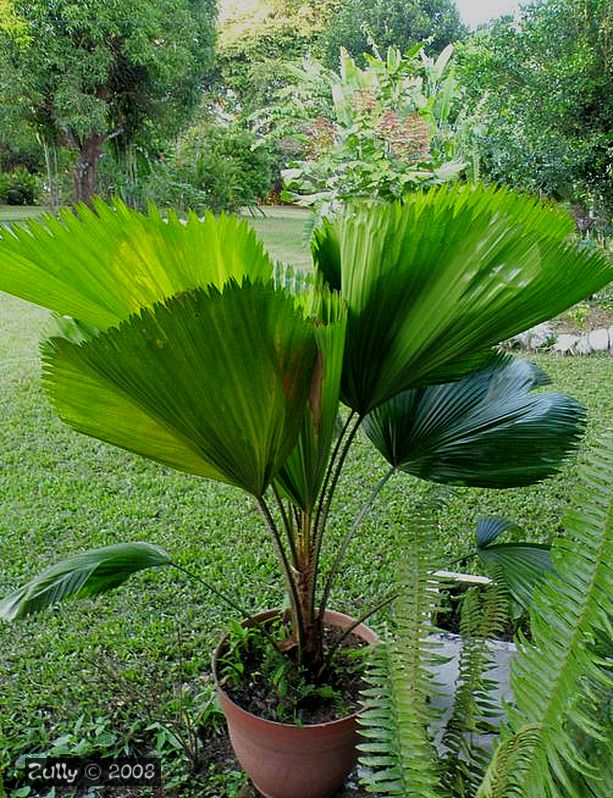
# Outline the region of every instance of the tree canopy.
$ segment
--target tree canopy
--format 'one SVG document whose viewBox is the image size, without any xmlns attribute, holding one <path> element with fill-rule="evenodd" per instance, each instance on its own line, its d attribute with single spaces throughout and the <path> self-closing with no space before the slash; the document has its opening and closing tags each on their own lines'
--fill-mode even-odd
<svg viewBox="0 0 613 798">
<path fill-rule="evenodd" d="M 324 60 L 328 66 L 337 67 L 340 48 L 344 47 L 353 58 L 362 63 L 363 54 L 371 50 L 369 42 L 371 38 L 382 51 L 392 45 L 404 52 L 423 40 L 431 39 L 432 52 L 440 52 L 447 45 L 464 37 L 467 31 L 461 20 L 454 0 L 344 0 L 330 21 L 321 38 L 320 44 Z"/>
<path fill-rule="evenodd" d="M 216 13 L 214 0 L 108 0 L 103 4 L 89 0 L 76 3 L 65 0 L 5 0 L 11 23 L 0 28 L 0 45 L 4 51 L 7 71 L 3 85 L 8 101 L 21 107 L 27 120 L 44 140 L 67 145 L 77 152 L 74 174 L 75 199 L 88 201 L 94 189 L 96 168 L 104 143 L 115 136 L 128 143 L 162 125 L 167 134 L 178 128 L 199 100 L 205 71 L 211 64 Z"/>
<path fill-rule="evenodd" d="M 586 226 L 599 220 L 605 225 L 613 210 L 613 61 L 611 46 L 613 31 L 613 6 L 609 0 L 543 0 L 524 8 L 519 21 L 504 18 L 477 32 L 458 50 L 458 77 L 465 90 L 465 105 L 473 111 L 474 146 L 480 155 L 483 171 L 493 178 L 584 207 Z"/>
</svg>

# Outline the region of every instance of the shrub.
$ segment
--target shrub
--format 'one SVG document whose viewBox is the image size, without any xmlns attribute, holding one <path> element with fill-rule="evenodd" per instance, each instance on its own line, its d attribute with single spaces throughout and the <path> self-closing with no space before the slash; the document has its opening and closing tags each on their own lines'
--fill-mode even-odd
<svg viewBox="0 0 613 798">
<path fill-rule="evenodd" d="M 294 142 L 297 154 L 282 173 L 290 199 L 325 213 L 330 207 L 354 197 L 376 197 L 387 200 L 399 199 L 420 188 L 455 180 L 463 173 L 466 165 L 459 157 L 456 135 L 450 119 L 459 93 L 450 62 L 453 50 L 450 45 L 434 61 L 419 45 L 404 55 L 398 49 L 390 47 L 384 57 L 375 49 L 374 55 L 365 55 L 366 67 L 361 69 L 345 50 L 341 51 L 340 71 L 336 73 L 311 60 L 305 60 L 303 69 L 296 70 L 297 83 L 281 92 L 279 105 L 265 111 L 260 122 L 272 141 Z"/>
<path fill-rule="evenodd" d="M 0 204 L 4 204 L 16 206 L 34 205 L 39 201 L 41 189 L 40 180 L 36 175 L 29 173 L 25 167 L 18 167 L 12 171 L 0 175 Z"/>
<path fill-rule="evenodd" d="M 243 206 L 254 206 L 266 196 L 273 183 L 273 159 L 268 147 L 260 145 L 253 134 L 236 126 L 207 123 L 194 125 L 179 143 L 172 161 L 158 163 L 153 169 L 145 188 L 146 197 L 160 205 L 200 213 L 207 209 L 217 212 L 233 211 Z"/>
</svg>

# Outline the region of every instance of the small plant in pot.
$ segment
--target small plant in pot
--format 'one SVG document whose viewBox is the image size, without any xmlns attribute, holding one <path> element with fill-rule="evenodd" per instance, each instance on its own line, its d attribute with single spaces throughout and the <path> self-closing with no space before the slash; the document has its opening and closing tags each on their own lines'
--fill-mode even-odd
<svg viewBox="0 0 613 798">
<path fill-rule="evenodd" d="M 184 472 L 238 486 L 253 496 L 276 549 L 289 609 L 245 621 L 260 630 L 247 635 L 246 655 L 275 663 L 267 673 L 281 673 L 280 658 L 290 663 L 302 698 L 339 702 L 335 676 L 351 633 L 374 640 L 361 618 L 349 619 L 329 611 L 331 592 L 354 534 L 385 483 L 403 471 L 434 482 L 500 488 L 530 484 L 550 476 L 577 443 L 584 421 L 584 408 L 566 395 L 532 391 L 548 382 L 541 370 L 497 351 L 498 342 L 559 313 L 612 280 L 613 268 L 608 258 L 569 243 L 574 223 L 564 212 L 510 191 L 473 184 L 415 194 L 404 204 L 352 204 L 314 234 L 312 276 L 274 266 L 246 224 L 228 216 L 164 220 L 153 208 L 148 216 L 105 203 L 2 232 L 0 240 L 0 288 L 54 311 L 59 332 L 42 345 L 44 387 L 59 416 L 75 429 Z M 254 717 L 222 691 L 222 703 L 236 706 L 239 722 L 230 718 L 230 733 L 242 761 L 270 761 L 265 772 L 249 774 L 265 796 L 323 796 L 333 793 L 355 761 L 356 719 L 349 707 L 347 718 L 312 724 L 297 712 L 299 725 Z M 11 621 L 72 596 L 94 595 L 118 586 L 133 573 L 151 567 L 181 567 L 159 546 L 135 541 L 85 552 L 51 567 L 1 602 L 0 615 Z M 351 446 L 362 429 L 389 463 L 389 471 L 372 490 L 332 558 L 331 568 L 322 574 L 321 556 L 335 493 Z M 294 745 L 305 746 L 311 757 L 300 775 L 291 758 Z M 231 636 L 218 650 L 216 663 L 237 648 Z M 335 771 L 317 775 L 317 764 L 334 763 Z M 212 589 L 242 614 L 239 602 Z M 255 723 L 255 741 L 240 723 Z M 374 600 L 371 613 L 390 599 Z"/>
</svg>

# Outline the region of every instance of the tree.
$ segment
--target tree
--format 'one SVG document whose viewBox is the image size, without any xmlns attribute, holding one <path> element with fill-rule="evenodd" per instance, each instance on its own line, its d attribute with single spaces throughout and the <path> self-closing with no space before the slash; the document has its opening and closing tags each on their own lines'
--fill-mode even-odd
<svg viewBox="0 0 613 798">
<path fill-rule="evenodd" d="M 250 3 L 239 2 L 230 6 L 221 24 L 216 56 L 216 73 L 213 88 L 216 100 L 229 112 L 246 116 L 270 103 L 278 89 L 290 81 L 291 75 L 287 64 L 301 59 L 307 51 L 313 50 L 339 0 L 300 3 L 296 0 L 255 0 Z"/>
<path fill-rule="evenodd" d="M 211 0 L 109 0 L 103 4 L 88 0 L 77 3 L 64 0 L 3 0 L 10 4 L 12 24 L 0 26 L 0 40 L 9 72 L 4 81 L 4 90 L 10 101 L 24 109 L 28 121 L 44 141 L 65 145 L 76 152 L 73 174 L 74 200 L 89 202 L 96 185 L 96 171 L 105 143 L 112 139 L 119 139 L 123 147 L 163 127 L 171 134 L 179 128 L 199 100 L 205 72 L 211 63 L 216 4 Z"/>
<path fill-rule="evenodd" d="M 439 52 L 447 45 L 464 37 L 467 31 L 461 20 L 454 0 L 345 0 L 338 11 L 334 14 L 321 38 L 320 45 L 325 63 L 332 68 L 337 67 L 341 46 L 357 61 L 363 65 L 363 54 L 370 50 L 371 39 L 382 50 L 392 45 L 404 52 L 418 43 L 432 37 L 432 50 Z"/>
<path fill-rule="evenodd" d="M 473 143 L 480 157 L 482 171 L 492 178 L 574 204 L 585 226 L 600 222 L 604 227 L 613 210 L 613 60 L 611 56 L 611 34 L 613 27 L 613 7 L 609 0 L 545 0 L 524 8 L 519 22 L 505 18 L 478 32 L 458 50 L 458 77 L 465 90 L 465 105 L 472 115 Z"/>
<path fill-rule="evenodd" d="M 251 132 L 254 127 L 253 114 L 258 114 L 276 102 L 279 90 L 295 81 L 294 65 L 308 53 L 316 49 L 318 40 L 340 0 L 305 0 L 236 0 L 226 4 L 221 21 L 216 52 L 216 66 L 207 90 L 207 102 L 212 116 L 219 115 L 236 123 Z M 280 171 L 287 159 L 287 154 L 280 149 L 275 154 L 274 178 L 270 181 L 280 190 Z"/>
</svg>

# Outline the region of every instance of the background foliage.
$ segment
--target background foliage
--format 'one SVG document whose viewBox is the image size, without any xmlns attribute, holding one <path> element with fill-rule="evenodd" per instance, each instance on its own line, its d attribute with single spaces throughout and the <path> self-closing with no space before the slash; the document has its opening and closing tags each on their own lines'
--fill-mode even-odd
<svg viewBox="0 0 613 798">
<path fill-rule="evenodd" d="M 197 207 L 227 207 L 252 203 L 253 170 L 259 169 L 257 197 L 280 193 L 280 172 L 301 154 L 297 147 L 279 143 L 264 156 L 255 115 L 271 114 L 281 92 L 298 82 L 296 68 L 307 56 L 338 72 L 341 46 L 363 68 L 375 43 L 382 54 L 390 44 L 403 52 L 420 40 L 429 39 L 427 51 L 435 57 L 448 42 L 455 41 L 454 76 L 461 95 L 450 123 L 473 174 L 567 202 L 572 207 L 580 229 L 601 239 L 610 233 L 613 198 L 613 110 L 612 7 L 608 0 L 539 0 L 524 7 L 517 22 L 508 17 L 493 21 L 471 34 L 462 26 L 453 0 L 327 0 L 318 4 L 310 0 L 229 0 L 222 5 L 213 60 L 215 5 L 213 0 L 147 0 L 146 4 L 92 3 L 3 0 L 0 24 L 0 170 L 7 172 L 20 165 L 43 176 L 42 186 L 47 201 L 56 206 L 74 198 L 73 167 L 88 160 L 86 139 L 95 134 L 93 153 L 101 146 L 96 188 L 104 197 L 116 192 L 137 206 L 153 195 Z M 201 123 L 204 108 L 210 142 L 200 127 L 200 164 L 205 170 L 176 168 L 186 130 Z M 245 180 L 237 174 L 238 170 L 253 166 Z M 233 166 L 221 164 L 231 151 Z M 247 145 L 252 155 L 236 158 Z M 225 191 L 229 171 L 232 191 Z M 300 88 L 308 91 L 309 78 Z"/>
<path fill-rule="evenodd" d="M 95 187 L 95 171 L 105 141 L 119 137 L 124 147 L 137 140 L 148 142 L 162 131 L 168 136 L 177 131 L 199 101 L 203 74 L 211 61 L 216 6 L 212 0 L 141 0 L 72 3 L 65 0 L 23 2 L 11 0 L 11 11 L 21 24 L 0 26 L 0 46 L 3 69 L 2 90 L 30 126 L 47 145 L 66 146 L 75 151 L 74 175 L 76 199 L 88 199 Z"/>
<path fill-rule="evenodd" d="M 344 0 L 333 16 L 318 42 L 323 59 L 327 66 L 334 68 L 337 64 L 339 51 L 343 46 L 360 65 L 364 66 L 364 54 L 370 50 L 370 42 L 374 41 L 383 50 L 390 46 L 397 47 L 403 52 L 426 39 L 430 39 L 433 52 L 439 52 L 449 44 L 461 40 L 468 32 L 462 23 L 454 0 Z"/>
<path fill-rule="evenodd" d="M 606 233 L 613 212 L 613 6 L 608 0 L 545 0 L 524 7 L 519 23 L 504 18 L 477 32 L 458 48 L 458 79 L 462 87 L 467 111 L 472 115 L 473 145 L 480 157 L 482 172 L 493 179 L 572 203 L 582 229 L 594 227 Z"/>
<path fill-rule="evenodd" d="M 427 56 L 419 44 L 404 56 L 397 48 L 390 47 L 385 54 L 365 55 L 366 66 L 361 69 L 343 49 L 338 73 L 313 60 L 305 60 L 303 68 L 295 72 L 297 82 L 280 93 L 280 102 L 271 109 L 265 123 L 270 130 L 269 137 L 298 155 L 283 174 L 291 199 L 325 212 L 332 204 L 358 196 L 397 199 L 419 187 L 436 185 L 459 177 L 464 165 L 456 155 L 456 144 L 450 121 L 457 90 L 456 83 L 448 67 L 453 47 L 447 47 L 436 60 Z"/>
</svg>

